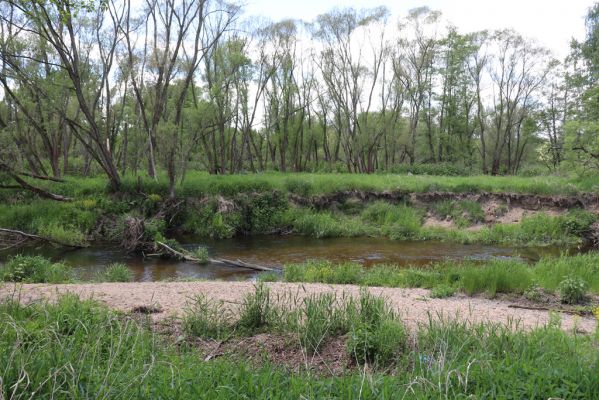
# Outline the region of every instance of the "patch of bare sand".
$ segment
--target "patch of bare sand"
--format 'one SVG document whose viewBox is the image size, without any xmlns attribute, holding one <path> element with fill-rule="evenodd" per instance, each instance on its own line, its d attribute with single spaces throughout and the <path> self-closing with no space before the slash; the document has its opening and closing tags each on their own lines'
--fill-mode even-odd
<svg viewBox="0 0 599 400">
<path fill-rule="evenodd" d="M 75 284 L 52 285 L 42 284 L 0 284 L 0 298 L 15 297 L 26 303 L 43 299 L 55 299 L 57 295 L 69 292 L 77 294 L 82 298 L 92 298 L 105 304 L 114 309 L 129 312 L 139 306 L 155 306 L 161 311 L 150 315 L 157 322 L 169 317 L 182 315 L 190 299 L 202 293 L 210 299 L 222 301 L 234 308 L 238 307 L 246 294 L 253 292 L 254 284 L 250 282 L 215 282 L 166 282 Z M 512 309 L 508 301 L 468 297 L 460 295 L 444 299 L 431 299 L 427 289 L 369 288 L 370 293 L 387 298 L 391 307 L 400 313 L 403 320 L 412 328 L 418 323 L 428 321 L 429 315 L 463 319 L 473 322 L 492 322 L 505 324 L 515 320 L 524 328 L 528 329 L 546 324 L 550 318 L 550 313 L 543 310 Z M 276 282 L 267 284 L 271 291 L 271 299 L 290 294 L 300 299 L 306 296 L 322 293 L 334 293 L 340 297 L 344 294 L 359 297 L 360 287 L 353 285 L 297 284 Z M 594 331 L 596 324 L 595 318 L 562 315 L 562 327 L 567 330 L 576 329 L 581 332 L 589 333 Z"/>
</svg>

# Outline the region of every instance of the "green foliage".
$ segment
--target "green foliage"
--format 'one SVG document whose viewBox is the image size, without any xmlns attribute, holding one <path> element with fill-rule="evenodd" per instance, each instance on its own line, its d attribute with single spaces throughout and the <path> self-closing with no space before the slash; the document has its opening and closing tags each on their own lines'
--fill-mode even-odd
<svg viewBox="0 0 599 400">
<path fill-rule="evenodd" d="M 51 238 L 64 243 L 75 245 L 84 245 L 86 241 L 86 236 L 93 228 L 99 215 L 98 209 L 90 208 L 88 203 L 83 201 L 70 203 L 58 202 L 47 200 L 34 200 L 30 202 L 22 202 L 18 204 L 0 204 L 0 226 L 11 229 L 17 229 Z"/>
<path fill-rule="evenodd" d="M 579 236 L 583 236 L 587 232 L 590 227 L 597 219 L 597 215 L 591 212 L 585 210 L 579 209 L 573 209 L 568 211 L 566 215 L 562 217 L 561 221 L 563 228 L 564 232 L 570 235 Z"/>
<path fill-rule="evenodd" d="M 580 278 L 569 276 L 570 277 L 565 277 L 563 281 L 561 281 L 558 287 L 559 292 L 562 303 L 571 304 L 577 304 L 582 303 L 586 296 L 587 286 L 585 281 Z"/>
<path fill-rule="evenodd" d="M 364 222 L 379 227 L 381 232 L 392 239 L 396 240 L 415 239 L 419 238 L 423 215 L 423 211 L 404 205 L 399 205 L 395 206 L 388 203 L 380 202 L 375 202 L 370 205 L 362 212 L 361 217 Z"/>
<path fill-rule="evenodd" d="M 441 298 L 439 299 L 451 297 L 455 294 L 455 288 L 449 285 L 445 284 L 441 284 L 434 287 L 432 289 L 430 293 L 430 297 L 433 298 Z"/>
<path fill-rule="evenodd" d="M 531 301 L 537 302 L 541 301 L 542 295 L 542 289 L 538 283 L 534 282 L 524 291 L 524 293 L 523 294 L 525 298 Z"/>
<path fill-rule="evenodd" d="M 365 268 L 356 263 L 347 263 L 335 264 L 328 261 L 311 261 L 301 264 L 290 264 L 285 266 L 283 280 L 289 282 L 320 282 L 332 284 L 354 284 L 368 286 L 403 287 L 418 287 L 432 289 L 431 297 L 442 297 L 451 296 L 456 291 L 462 291 L 468 295 L 485 294 L 492 297 L 497 293 L 510 293 L 523 294 L 533 300 L 537 291 L 540 297 L 540 288 L 550 291 L 557 290 L 564 276 L 569 276 L 583 282 L 588 289 L 594 293 L 599 293 L 599 253 L 591 252 L 572 256 L 563 256 L 556 258 L 544 258 L 531 266 L 516 260 L 493 260 L 480 264 L 467 262 L 461 263 L 447 261 L 425 268 L 382 265 Z"/>
<path fill-rule="evenodd" d="M 33 256 L 17 255 L 10 258 L 5 265 L 0 267 L 0 280 L 5 281 L 31 283 L 67 283 L 73 281 L 74 275 L 71 268 L 61 263 L 53 263 L 47 259 L 40 256 Z"/>
<path fill-rule="evenodd" d="M 264 284 L 260 283 L 255 286 L 255 292 L 245 296 L 241 309 L 238 324 L 239 328 L 247 332 L 254 332 L 267 326 L 270 321 L 272 312 L 269 289 Z"/>
<path fill-rule="evenodd" d="M 469 200 L 456 201 L 454 200 L 448 200 L 435 204 L 433 208 L 437 215 L 442 218 L 450 217 L 455 222 L 458 227 L 463 228 L 476 223 L 483 222 L 485 216 L 481 206 L 478 202 Z"/>
<path fill-rule="evenodd" d="M 305 263 L 299 264 L 286 264 L 284 271 L 284 279 L 289 282 L 318 282 L 342 284 L 355 284 L 359 283 L 362 270 L 361 265 L 354 263 L 344 263 L 336 265 L 328 261 L 311 260 Z"/>
<path fill-rule="evenodd" d="M 231 318 L 230 311 L 224 308 L 223 302 L 216 302 L 207 298 L 203 293 L 191 299 L 185 311 L 185 316 L 182 322 L 182 329 L 188 335 L 204 338 L 224 339 L 231 334 Z"/>
<path fill-rule="evenodd" d="M 103 271 L 98 275 L 97 280 L 101 282 L 129 282 L 133 281 L 133 273 L 128 266 L 122 263 L 112 263 L 106 267 L 104 271 Z"/>
<path fill-rule="evenodd" d="M 203 246 L 199 246 L 193 251 L 193 255 L 196 259 L 200 260 L 198 262 L 203 264 L 208 263 L 210 259 L 209 255 L 208 248 Z"/>
<path fill-rule="evenodd" d="M 599 363 L 596 338 L 591 335 L 572 335 L 552 325 L 525 331 L 517 327 L 463 322 L 456 320 L 431 318 L 430 323 L 417 326 L 413 333 L 414 344 L 395 339 L 399 327 L 394 320 L 382 319 L 380 326 L 379 355 L 389 354 L 399 373 L 387 374 L 373 368 L 367 376 L 357 370 L 329 377 L 302 372 L 293 373 L 271 364 L 256 364 L 237 358 L 219 357 L 207 362 L 197 362 L 203 357 L 191 346 L 182 345 L 174 346 L 159 339 L 144 325 L 123 315 L 111 312 L 96 303 L 67 295 L 54 303 L 36 303 L 25 306 L 11 299 L 0 302 L 0 367 L 2 374 L 0 393 L 5 397 L 50 399 L 58 397 L 77 398 L 101 397 L 106 399 L 191 398 L 230 399 L 232 391 L 251 398 L 418 398 L 547 398 L 551 397 L 589 399 L 599 396 L 599 377 L 596 373 Z M 376 343 L 368 335 L 362 343 Z M 29 378 L 23 382 L 23 373 Z"/>
<path fill-rule="evenodd" d="M 488 296 L 493 297 L 498 293 L 523 293 L 530 285 L 532 281 L 532 271 L 523 263 L 515 261 L 494 261 L 478 268 L 467 268 L 463 271 L 460 284 L 466 294 L 471 295 L 484 292 Z"/>
<path fill-rule="evenodd" d="M 309 354 L 316 354 L 327 338 L 335 333 L 339 327 L 336 317 L 336 300 L 334 294 L 312 295 L 304 298 L 300 312 L 298 331 L 301 345 Z"/>
</svg>

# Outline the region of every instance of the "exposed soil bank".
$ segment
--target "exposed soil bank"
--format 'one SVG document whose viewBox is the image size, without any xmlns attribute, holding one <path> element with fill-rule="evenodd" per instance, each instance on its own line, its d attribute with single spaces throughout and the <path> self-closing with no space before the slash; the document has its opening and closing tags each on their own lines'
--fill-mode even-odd
<svg viewBox="0 0 599 400">
<path fill-rule="evenodd" d="M 519 207 L 529 210 L 538 210 L 546 208 L 568 209 L 577 207 L 599 212 L 599 195 L 587 193 L 576 196 L 527 194 L 513 193 L 469 192 L 465 193 L 451 192 L 427 192 L 385 191 L 380 192 L 355 190 L 349 190 L 330 194 L 308 197 L 304 197 L 289 193 L 289 199 L 296 204 L 303 206 L 311 206 L 317 209 L 322 210 L 353 199 L 359 200 L 363 202 L 382 201 L 393 203 L 408 201 L 415 203 L 433 203 L 448 200 L 469 200 L 483 203 L 492 201 L 503 203 L 510 207 Z"/>
<path fill-rule="evenodd" d="M 63 285 L 31 284 L 22 285 L 12 284 L 0 284 L 0 298 L 11 296 L 17 297 L 25 303 L 42 299 L 53 299 L 60 294 L 70 292 L 77 294 L 83 298 L 93 298 L 102 302 L 114 309 L 129 312 L 138 307 L 154 306 L 162 312 L 151 314 L 153 319 L 157 322 L 169 317 L 182 315 L 190 298 L 202 293 L 212 300 L 222 301 L 233 309 L 240 305 L 245 295 L 254 291 L 254 285 L 249 282 L 150 282 L 142 283 L 67 284 Z M 522 327 L 528 329 L 549 323 L 550 315 L 549 311 L 511 308 L 509 301 L 467 297 L 462 295 L 441 299 L 430 298 L 428 289 L 369 288 L 370 293 L 388 298 L 390 307 L 400 313 L 401 317 L 408 326 L 413 328 L 419 323 L 426 323 L 431 315 L 434 319 L 441 315 L 447 318 L 455 317 L 473 322 L 491 322 L 505 324 L 516 321 Z M 298 298 L 321 293 L 335 293 L 339 298 L 344 294 L 359 297 L 360 287 L 351 285 L 268 283 L 273 299 L 290 294 Z M 596 319 L 589 317 L 582 317 L 563 314 L 561 318 L 563 329 L 587 333 L 593 332 L 596 327 Z"/>
</svg>

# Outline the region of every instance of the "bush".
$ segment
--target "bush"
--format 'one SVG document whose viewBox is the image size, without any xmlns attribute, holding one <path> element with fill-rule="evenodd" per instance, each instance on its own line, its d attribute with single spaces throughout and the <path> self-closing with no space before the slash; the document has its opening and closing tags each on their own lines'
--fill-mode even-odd
<svg viewBox="0 0 599 400">
<path fill-rule="evenodd" d="M 51 261 L 41 256 L 30 256 L 18 255 L 9 259 L 7 263 L 2 267 L 0 267 L 0 277 L 2 281 L 33 283 L 66 283 L 73 281 L 73 273 L 71 268 L 61 263 L 51 263 Z"/>
<path fill-rule="evenodd" d="M 208 263 L 210 259 L 209 255 L 208 248 L 203 246 L 198 246 L 193 253 L 194 257 L 198 259 L 198 262 L 204 264 Z"/>
<path fill-rule="evenodd" d="M 584 280 L 579 278 L 570 276 L 565 278 L 559 285 L 558 289 L 560 294 L 560 298 L 562 303 L 569 304 L 577 304 L 581 303 L 585 299 L 586 295 L 587 286 Z"/>
<path fill-rule="evenodd" d="M 433 287 L 433 288 L 430 293 L 430 297 L 433 298 L 445 298 L 452 297 L 455 293 L 455 288 L 451 286 L 447 285 L 440 285 Z"/>
<path fill-rule="evenodd" d="M 529 300 L 532 301 L 537 302 L 541 301 L 542 295 L 542 289 L 539 285 L 538 283 L 534 282 L 524 291 L 524 297 Z"/>
<path fill-rule="evenodd" d="M 98 275 L 98 280 L 102 282 L 129 282 L 133 281 L 133 273 L 128 266 L 122 263 L 113 263 L 108 265 L 104 271 Z"/>
</svg>

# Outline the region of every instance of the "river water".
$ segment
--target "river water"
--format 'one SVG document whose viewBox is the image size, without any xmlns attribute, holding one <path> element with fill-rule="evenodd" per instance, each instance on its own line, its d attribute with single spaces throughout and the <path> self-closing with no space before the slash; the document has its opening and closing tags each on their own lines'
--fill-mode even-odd
<svg viewBox="0 0 599 400">
<path fill-rule="evenodd" d="M 327 259 L 334 262 L 349 261 L 358 262 L 368 267 L 377 264 L 417 265 L 422 266 L 447 259 L 483 261 L 498 258 L 519 258 L 529 262 L 535 261 L 544 256 L 556 256 L 560 254 L 560 249 L 556 247 L 531 247 L 523 248 L 481 245 L 476 244 L 468 245 L 444 242 L 426 241 L 395 241 L 384 238 L 339 238 L 319 239 L 291 235 L 289 236 L 265 236 L 243 237 L 222 240 L 188 237 L 177 238 L 185 247 L 192 249 L 199 245 L 207 246 L 211 256 L 242 261 L 274 267 L 281 267 L 285 264 L 302 262 L 312 259 Z M 212 265 L 198 265 L 194 263 L 167 259 L 144 258 L 140 256 L 126 254 L 116 245 L 95 245 L 84 249 L 74 250 L 66 250 L 43 246 L 0 252 L 0 263 L 12 254 L 39 254 L 72 266 L 82 279 L 91 279 L 110 263 L 123 262 L 133 270 L 135 281 L 157 281 L 171 279 L 201 279 L 244 280 L 256 278 L 257 272 L 245 269 Z"/>
</svg>

